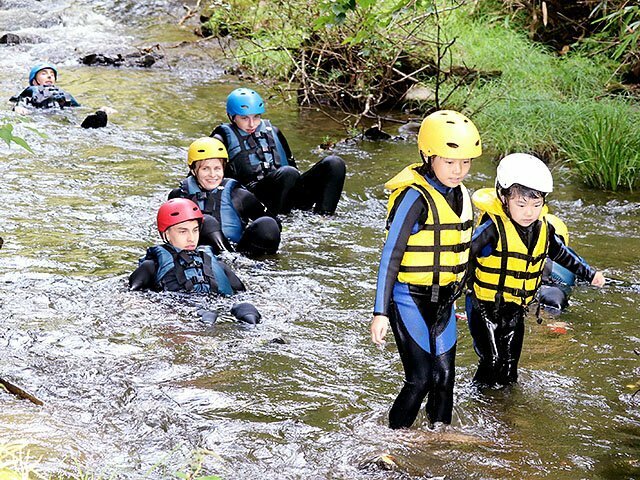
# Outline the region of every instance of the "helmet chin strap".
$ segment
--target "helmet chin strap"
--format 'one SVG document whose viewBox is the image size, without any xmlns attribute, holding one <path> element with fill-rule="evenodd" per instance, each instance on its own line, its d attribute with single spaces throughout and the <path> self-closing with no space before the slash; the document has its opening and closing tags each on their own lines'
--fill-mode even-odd
<svg viewBox="0 0 640 480">
<path fill-rule="evenodd" d="M 423 166 L 425 167 L 426 173 L 432 177 L 436 176 L 435 175 L 432 166 L 431 161 L 432 163 L 432 157 L 430 156 L 426 156 L 422 150 L 420 150 L 420 154 L 423 162 Z"/>
</svg>

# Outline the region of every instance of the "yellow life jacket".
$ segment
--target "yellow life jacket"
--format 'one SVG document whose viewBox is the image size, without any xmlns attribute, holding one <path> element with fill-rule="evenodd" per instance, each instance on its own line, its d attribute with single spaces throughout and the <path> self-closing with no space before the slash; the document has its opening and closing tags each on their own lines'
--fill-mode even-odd
<svg viewBox="0 0 640 480">
<path fill-rule="evenodd" d="M 500 296 L 507 302 L 511 302 L 525 306 L 532 302 L 541 282 L 543 269 L 548 250 L 548 226 L 543 210 L 539 218 L 542 222 L 538 238 L 531 254 L 519 235 L 514 225 L 503 209 L 502 204 L 493 188 L 484 188 L 475 192 L 472 198 L 473 204 L 492 219 L 498 230 L 499 237 L 495 251 L 487 257 L 478 257 L 473 287 L 474 294 L 478 299 L 486 301 L 497 301 Z"/>
<path fill-rule="evenodd" d="M 467 268 L 472 231 L 473 210 L 469 194 L 464 185 L 460 185 L 463 195 L 463 207 L 460 217 L 456 214 L 447 202 L 444 196 L 428 183 L 422 175 L 415 170 L 422 165 L 418 162 L 407 167 L 385 184 L 385 188 L 392 190 L 388 205 L 388 214 L 391 212 L 399 195 L 408 188 L 416 189 L 426 200 L 429 210 L 425 224 L 421 225 L 418 231 L 410 236 L 402 259 L 397 281 L 410 284 L 428 286 L 435 285 L 443 286 L 462 281 Z"/>
</svg>

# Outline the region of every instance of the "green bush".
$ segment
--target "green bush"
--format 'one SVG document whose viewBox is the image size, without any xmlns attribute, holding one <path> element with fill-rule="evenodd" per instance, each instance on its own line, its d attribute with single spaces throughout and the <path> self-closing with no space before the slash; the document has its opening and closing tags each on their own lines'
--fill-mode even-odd
<svg viewBox="0 0 640 480">
<path fill-rule="evenodd" d="M 582 179 L 587 185 L 607 190 L 616 191 L 621 188 L 627 188 L 632 190 L 640 184 L 640 132 L 637 127 L 640 121 L 640 115 L 630 116 L 622 116 L 616 107 L 611 105 L 600 105 L 599 107 L 583 116 L 572 134 L 561 139 L 561 150 Z"/>
</svg>

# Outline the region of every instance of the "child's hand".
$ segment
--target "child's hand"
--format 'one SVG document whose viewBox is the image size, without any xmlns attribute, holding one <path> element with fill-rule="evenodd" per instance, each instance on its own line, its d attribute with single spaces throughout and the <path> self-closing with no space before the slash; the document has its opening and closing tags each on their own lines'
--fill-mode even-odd
<svg viewBox="0 0 640 480">
<path fill-rule="evenodd" d="M 389 321 L 387 316 L 381 315 L 375 315 L 372 321 L 370 331 L 371 329 L 371 336 L 372 342 L 376 344 L 381 346 L 385 344 L 384 337 L 386 336 L 389 326 Z"/>
<path fill-rule="evenodd" d="M 591 285 L 599 287 L 601 287 L 605 285 L 606 280 L 603 274 L 599 271 L 597 271 L 591 283 Z"/>
</svg>

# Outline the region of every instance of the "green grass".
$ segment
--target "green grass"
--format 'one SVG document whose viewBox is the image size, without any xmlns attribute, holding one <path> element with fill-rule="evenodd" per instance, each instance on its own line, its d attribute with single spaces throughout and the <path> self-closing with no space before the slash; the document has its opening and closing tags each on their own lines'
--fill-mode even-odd
<svg viewBox="0 0 640 480">
<path fill-rule="evenodd" d="M 640 121 L 640 115 L 636 115 L 635 119 L 620 116 L 620 106 L 616 104 L 601 104 L 598 108 L 586 114 L 576 126 L 574 134 L 561 141 L 562 152 L 587 185 L 601 189 L 615 191 L 622 188 L 632 190 L 640 184 L 640 137 L 637 127 Z"/>
<path fill-rule="evenodd" d="M 594 60 L 576 52 L 560 57 L 529 41 L 525 34 L 506 29 L 499 22 L 491 27 L 486 24 L 486 19 L 473 20 L 463 15 L 454 15 L 446 21 L 451 36 L 458 36 L 453 63 L 484 70 L 501 70 L 503 75 L 490 81 L 476 83 L 470 95 L 460 90 L 452 96 L 452 104 L 465 107 L 479 127 L 484 143 L 498 154 L 520 151 L 533 152 L 549 159 L 567 160 L 584 183 L 590 186 L 606 190 L 632 189 L 637 187 L 640 170 L 640 128 L 640 109 L 637 102 L 607 94 L 606 89 L 615 67 L 605 56 Z"/>
</svg>

